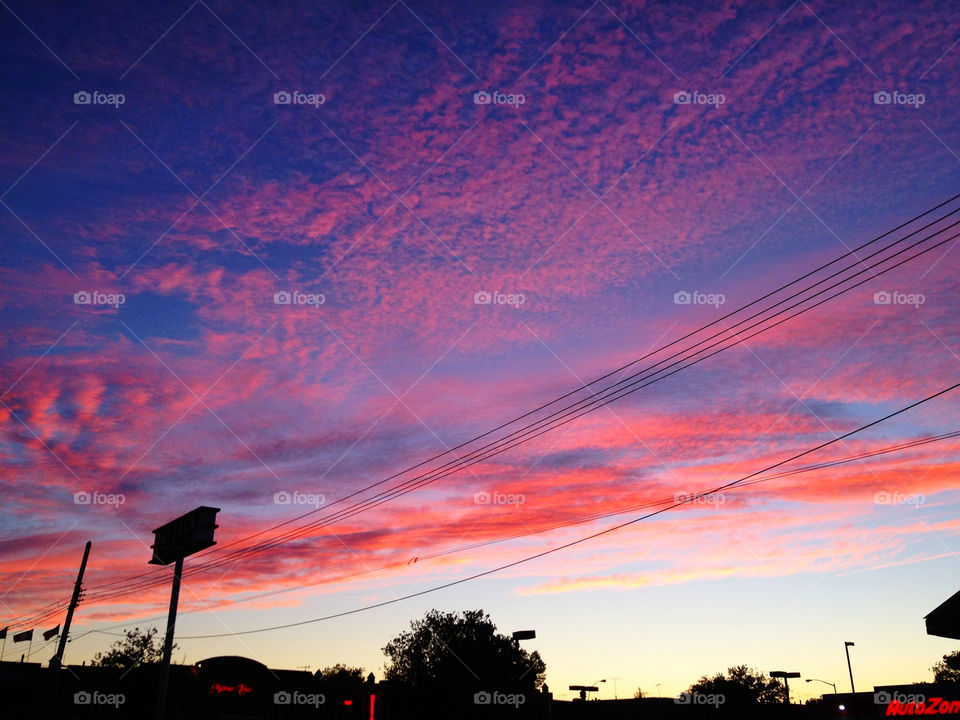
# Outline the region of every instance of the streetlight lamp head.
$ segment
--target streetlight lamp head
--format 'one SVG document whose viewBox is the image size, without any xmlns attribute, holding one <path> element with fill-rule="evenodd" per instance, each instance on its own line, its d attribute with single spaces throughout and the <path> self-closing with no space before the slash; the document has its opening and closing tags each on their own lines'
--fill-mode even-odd
<svg viewBox="0 0 960 720">
<path fill-rule="evenodd" d="M 855 646 L 855 643 L 850 641 L 845 641 L 844 645 L 848 647 L 852 646 Z"/>
</svg>

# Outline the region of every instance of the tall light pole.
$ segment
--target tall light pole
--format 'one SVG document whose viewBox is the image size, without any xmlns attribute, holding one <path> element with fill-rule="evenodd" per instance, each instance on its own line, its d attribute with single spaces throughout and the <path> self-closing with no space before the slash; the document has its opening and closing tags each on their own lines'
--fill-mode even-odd
<svg viewBox="0 0 960 720">
<path fill-rule="evenodd" d="M 855 689 L 853 677 L 852 672 L 852 668 L 849 653 L 849 647 L 854 646 L 856 644 L 850 641 L 845 641 L 844 645 L 845 649 L 846 657 L 851 685 L 851 691 L 855 696 Z"/>
<path fill-rule="evenodd" d="M 615 700 L 618 699 L 616 681 L 624 678 L 618 677 L 614 677 L 616 678 L 608 678 L 613 681 L 614 686 L 614 690 Z"/>
<path fill-rule="evenodd" d="M 854 682 L 852 672 L 852 667 L 849 654 L 849 647 L 855 646 L 855 643 L 850 641 L 845 641 L 844 645 L 845 649 L 846 657 L 851 685 L 852 697 L 852 701 L 856 717 L 859 718 L 858 704 L 856 702 Z"/>
</svg>

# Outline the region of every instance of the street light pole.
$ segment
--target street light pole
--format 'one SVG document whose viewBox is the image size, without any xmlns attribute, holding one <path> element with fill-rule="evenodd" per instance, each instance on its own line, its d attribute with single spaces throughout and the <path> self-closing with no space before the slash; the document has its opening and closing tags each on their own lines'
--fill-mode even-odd
<svg viewBox="0 0 960 720">
<path fill-rule="evenodd" d="M 852 697 L 853 695 L 852 701 L 854 706 L 855 716 L 859 719 L 859 714 L 858 705 L 856 701 L 856 694 L 852 672 L 852 667 L 849 654 L 849 647 L 855 646 L 855 643 L 850 641 L 845 641 L 844 645 L 849 674 L 851 685 Z"/>
<path fill-rule="evenodd" d="M 819 679 L 813 678 L 809 678 L 804 681 L 808 683 L 814 681 L 820 682 L 832 686 L 835 696 L 837 695 L 837 691 L 836 684 L 831 682 Z"/>
</svg>

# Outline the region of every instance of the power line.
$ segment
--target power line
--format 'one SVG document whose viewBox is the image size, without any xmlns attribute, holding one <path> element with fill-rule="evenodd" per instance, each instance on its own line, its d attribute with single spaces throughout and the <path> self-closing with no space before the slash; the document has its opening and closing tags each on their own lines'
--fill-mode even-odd
<svg viewBox="0 0 960 720">
<path fill-rule="evenodd" d="M 507 536 L 473 543 L 417 556 L 417 560 L 427 560 L 540 534 L 654 507 L 670 505 L 677 502 L 675 497 L 661 499 L 569 520 Z M 842 465 L 960 437 L 960 430 L 934 436 L 920 438 L 906 442 L 862 452 L 854 455 L 805 466 L 746 481 L 739 484 L 740 488 Z M 409 565 L 411 560 L 403 559 L 365 570 L 325 577 L 314 582 L 298 586 L 267 591 L 228 602 L 231 606 L 265 598 L 371 574 L 382 571 Z M 95 633 L 123 637 L 123 633 L 113 633 L 103 629 L 92 629 L 79 636 Z M 695 499 L 709 495 L 713 490 L 689 494 Z M 141 621 L 162 619 L 166 615 L 158 615 Z M 127 622 L 118 624 L 112 627 L 129 626 Z M 191 612 L 205 612 L 209 610 L 209 605 L 201 610 Z M 228 603 L 217 603 L 221 606 Z"/>
<path fill-rule="evenodd" d="M 642 377 L 650 368 L 623 379 L 590 398 L 585 398 L 555 413 L 471 453 L 425 474 L 409 479 L 397 487 L 312 523 L 302 526 L 263 543 L 234 551 L 227 556 L 190 569 L 186 574 L 191 575 L 201 573 L 304 536 L 312 530 L 372 508 L 496 455 L 597 409 L 755 336 L 816 307 L 957 238 L 960 234 L 953 235 L 903 260 L 792 314 L 745 337 L 737 337 L 740 333 L 757 327 L 865 273 L 870 273 L 881 265 L 926 242 L 960 223 L 955 222 L 868 266 L 860 260 L 795 294 L 719 333 L 657 363 L 653 367 L 679 355 L 695 350 L 692 355 L 672 363 L 646 377 Z M 836 276 L 863 264 L 863 269 L 737 332 L 702 349 L 696 350 L 697 346 L 717 337 Z M 121 596 L 165 582 L 165 579 L 147 580 L 118 590 L 96 593 L 92 599 L 104 599 Z M 869 259 L 920 232 L 923 228 L 870 255 Z M 929 227 L 958 212 L 958 208 L 925 226 Z M 722 347 L 700 358 L 695 356 L 717 346 Z M 677 365 L 681 366 L 663 375 L 665 370 Z M 314 514 L 318 509 L 299 517 Z"/>
<path fill-rule="evenodd" d="M 313 619 L 245 631 L 189 636 L 178 635 L 179 640 L 205 639 L 246 635 L 296 627 L 346 616 L 392 604 L 458 585 L 496 573 L 569 548 L 611 533 L 699 499 L 742 484 L 751 479 L 829 446 L 904 413 L 916 407 L 946 394 L 960 387 L 958 382 L 875 420 L 757 471 L 704 492 L 633 519 L 521 559 L 475 574 L 397 598 Z"/>
<path fill-rule="evenodd" d="M 465 468 L 504 452 L 677 372 L 770 329 L 958 237 L 953 236 L 865 279 L 748 336 L 736 339 L 740 331 L 644 377 L 637 378 L 669 360 L 693 351 L 700 345 L 722 335 L 833 278 L 859 265 L 864 269 L 744 329 L 753 329 L 880 265 L 956 226 L 958 221 L 869 266 L 863 261 L 875 257 L 960 211 L 958 207 L 918 229 L 804 289 L 699 342 L 605 388 L 564 408 L 428 472 L 406 480 L 398 486 L 306 525 L 300 526 L 267 541 L 233 551 L 227 555 L 192 568 L 186 574 L 191 575 L 201 573 L 304 536 L 318 528 L 371 509 Z M 452 448 L 338 499 L 322 510 L 343 502 L 508 427 L 621 372 L 626 369 L 714 326 L 837 263 L 960 198 L 958 194 L 844 254 L 691 332 L 557 398 Z M 111 599 L 166 583 L 166 577 L 156 577 L 161 571 L 150 571 L 97 586 L 88 600 Z M 213 549 L 216 553 L 319 512 L 319 508 L 267 529 Z M 719 345 L 719 350 L 695 360 L 696 355 Z M 678 364 L 679 368 L 654 379 L 649 379 Z M 111 591 L 106 588 L 124 585 Z"/>
</svg>

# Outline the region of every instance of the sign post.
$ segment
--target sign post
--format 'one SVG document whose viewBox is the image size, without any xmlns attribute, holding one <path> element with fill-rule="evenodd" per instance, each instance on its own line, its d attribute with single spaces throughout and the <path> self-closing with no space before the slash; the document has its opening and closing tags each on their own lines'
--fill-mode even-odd
<svg viewBox="0 0 960 720">
<path fill-rule="evenodd" d="M 175 566 L 164 644 L 155 720 L 164 720 L 166 700 L 180 586 L 183 569 L 183 562 L 185 557 L 216 544 L 213 538 L 216 527 L 216 518 L 219 508 L 201 506 L 154 530 L 155 540 L 152 546 L 153 554 L 150 564 L 167 565 L 173 562 Z"/>
<path fill-rule="evenodd" d="M 785 691 L 785 697 L 784 704 L 789 704 L 789 689 L 788 678 L 798 678 L 802 676 L 799 672 L 777 671 L 770 671 L 770 678 L 782 678 L 784 683 Z"/>
</svg>

